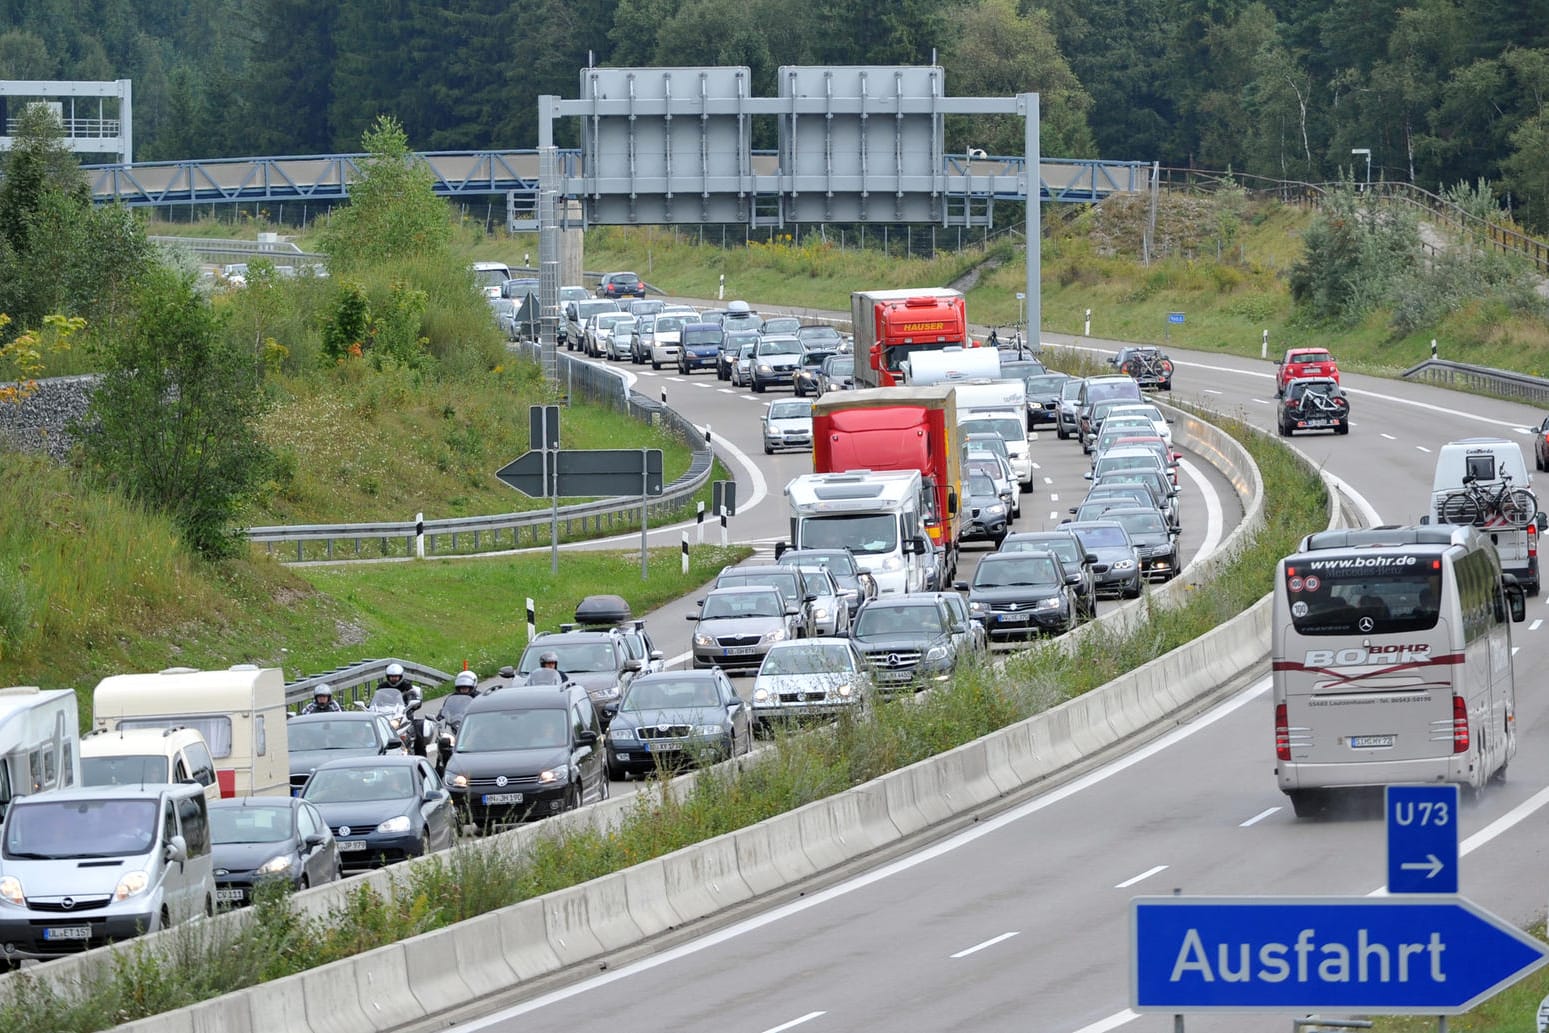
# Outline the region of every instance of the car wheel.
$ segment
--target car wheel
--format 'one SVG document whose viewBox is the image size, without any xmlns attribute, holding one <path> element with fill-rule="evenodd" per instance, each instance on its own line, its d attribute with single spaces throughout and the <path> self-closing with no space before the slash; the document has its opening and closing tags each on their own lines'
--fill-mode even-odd
<svg viewBox="0 0 1549 1033">
<path fill-rule="evenodd" d="M 755 376 L 751 382 L 751 386 L 754 393 L 764 393 L 765 387 Z"/>
<path fill-rule="evenodd" d="M 1139 578 L 1137 577 L 1132 585 L 1125 587 L 1122 593 L 1122 597 L 1126 599 L 1135 599 L 1140 597 L 1141 593 L 1141 583 Z"/>
<path fill-rule="evenodd" d="M 582 805 L 582 792 L 581 787 L 577 785 L 573 785 L 567 794 L 565 810 L 572 811 L 579 809 Z"/>
<path fill-rule="evenodd" d="M 795 397 L 805 397 L 805 392 L 801 385 L 798 383 L 793 385 L 793 393 Z"/>
<path fill-rule="evenodd" d="M 605 801 L 611 798 L 611 776 L 605 770 L 604 777 L 601 781 L 599 800 Z"/>
<path fill-rule="evenodd" d="M 661 368 L 661 363 L 652 359 L 651 364 L 653 370 L 659 371 Z"/>
<path fill-rule="evenodd" d="M 305 890 L 310 888 L 310 878 L 305 874 L 303 874 L 300 879 L 298 886 L 298 890 Z"/>
<path fill-rule="evenodd" d="M 1335 427 L 1336 434 L 1341 435 L 1347 435 L 1349 431 L 1348 423 L 1342 423 Z"/>
<path fill-rule="evenodd" d="M 428 830 L 421 835 L 418 842 L 419 856 L 427 856 L 432 852 L 430 843 Z"/>
<path fill-rule="evenodd" d="M 766 443 L 764 446 L 764 454 L 769 455 L 774 455 L 775 449 Z"/>
<path fill-rule="evenodd" d="M 1062 423 L 1057 423 L 1056 430 L 1056 435 L 1058 440 L 1068 440 L 1068 434 L 1064 429 Z"/>
</svg>

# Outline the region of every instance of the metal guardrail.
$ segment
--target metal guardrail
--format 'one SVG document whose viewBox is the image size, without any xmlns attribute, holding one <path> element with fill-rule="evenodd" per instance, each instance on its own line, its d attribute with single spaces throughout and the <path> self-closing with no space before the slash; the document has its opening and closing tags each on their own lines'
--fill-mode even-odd
<svg viewBox="0 0 1549 1033">
<path fill-rule="evenodd" d="M 613 369 L 583 362 L 561 351 L 559 377 L 571 398 L 581 397 L 666 427 L 695 449 L 688 470 L 665 487 L 662 495 L 647 502 L 647 522 L 659 522 L 671 515 L 703 489 L 710 479 L 714 456 L 701 431 L 685 417 L 656 400 L 628 391 L 624 377 Z M 525 529 L 529 547 L 546 544 L 552 514 L 546 509 L 482 516 L 424 520 L 426 555 L 460 555 L 520 547 Z M 322 543 L 322 559 L 335 560 L 337 542 L 353 542 L 351 558 L 367 558 L 362 543 L 375 541 L 379 547 L 372 557 L 398 555 L 395 542 L 404 542 L 404 555 L 413 557 L 419 524 L 411 521 L 249 527 L 245 533 L 249 541 L 266 545 L 272 554 L 277 544 L 295 543 L 295 561 L 307 560 L 307 543 Z M 624 496 L 558 507 L 563 538 L 638 529 L 641 504 L 638 496 Z"/>
<path fill-rule="evenodd" d="M 1508 371 L 1439 359 L 1429 359 L 1403 372 L 1402 377 L 1535 404 L 1549 406 L 1549 379 Z"/>
<path fill-rule="evenodd" d="M 287 706 L 303 705 L 310 700 L 317 686 L 323 683 L 329 683 L 341 705 L 350 706 L 357 699 L 367 699 L 377 683 L 384 677 L 387 666 L 393 663 L 401 664 L 408 679 L 419 685 L 430 686 L 440 685 L 451 681 L 455 676 L 413 661 L 390 658 L 361 660 L 330 671 L 289 682 L 285 687 L 285 701 Z"/>
</svg>

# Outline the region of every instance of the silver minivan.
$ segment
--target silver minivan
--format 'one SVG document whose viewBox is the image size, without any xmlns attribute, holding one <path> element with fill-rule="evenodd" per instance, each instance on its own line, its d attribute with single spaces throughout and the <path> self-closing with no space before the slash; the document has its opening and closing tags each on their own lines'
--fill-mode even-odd
<svg viewBox="0 0 1549 1033">
<path fill-rule="evenodd" d="M 24 959 L 48 960 L 164 928 L 214 911 L 215 887 L 204 787 L 193 785 L 81 786 L 16 799 L 0 832 L 0 969 L 14 968 Z"/>
</svg>

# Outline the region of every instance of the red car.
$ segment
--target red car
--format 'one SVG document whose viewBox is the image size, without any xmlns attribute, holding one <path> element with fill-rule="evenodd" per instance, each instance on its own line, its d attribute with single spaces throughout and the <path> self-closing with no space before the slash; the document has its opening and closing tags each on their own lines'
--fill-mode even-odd
<svg viewBox="0 0 1549 1033">
<path fill-rule="evenodd" d="M 1276 397 L 1282 396 L 1288 383 L 1295 379 L 1318 377 L 1330 377 L 1338 384 L 1340 376 L 1335 358 L 1323 347 L 1301 347 L 1288 349 L 1283 358 L 1277 361 L 1278 371 Z"/>
</svg>

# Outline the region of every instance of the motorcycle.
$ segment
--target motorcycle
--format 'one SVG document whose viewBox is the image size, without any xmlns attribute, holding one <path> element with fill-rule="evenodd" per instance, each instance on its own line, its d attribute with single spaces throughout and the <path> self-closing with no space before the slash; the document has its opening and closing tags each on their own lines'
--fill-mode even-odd
<svg viewBox="0 0 1549 1033">
<path fill-rule="evenodd" d="M 455 749 L 457 739 L 465 713 L 475 696 L 454 693 L 443 700 L 442 706 L 435 722 L 435 739 L 437 754 L 435 766 L 438 774 L 444 777 L 445 771 L 450 758 Z"/>
<path fill-rule="evenodd" d="M 421 704 L 416 689 L 411 696 L 411 702 L 406 706 L 404 702 L 404 695 L 400 690 L 384 686 L 377 689 L 369 703 L 359 701 L 356 705 L 359 709 L 380 714 L 386 718 L 391 729 L 402 745 L 406 753 L 424 755 L 424 745 L 433 735 L 427 728 L 432 723 L 427 720 L 423 721 L 416 716 Z"/>
</svg>

